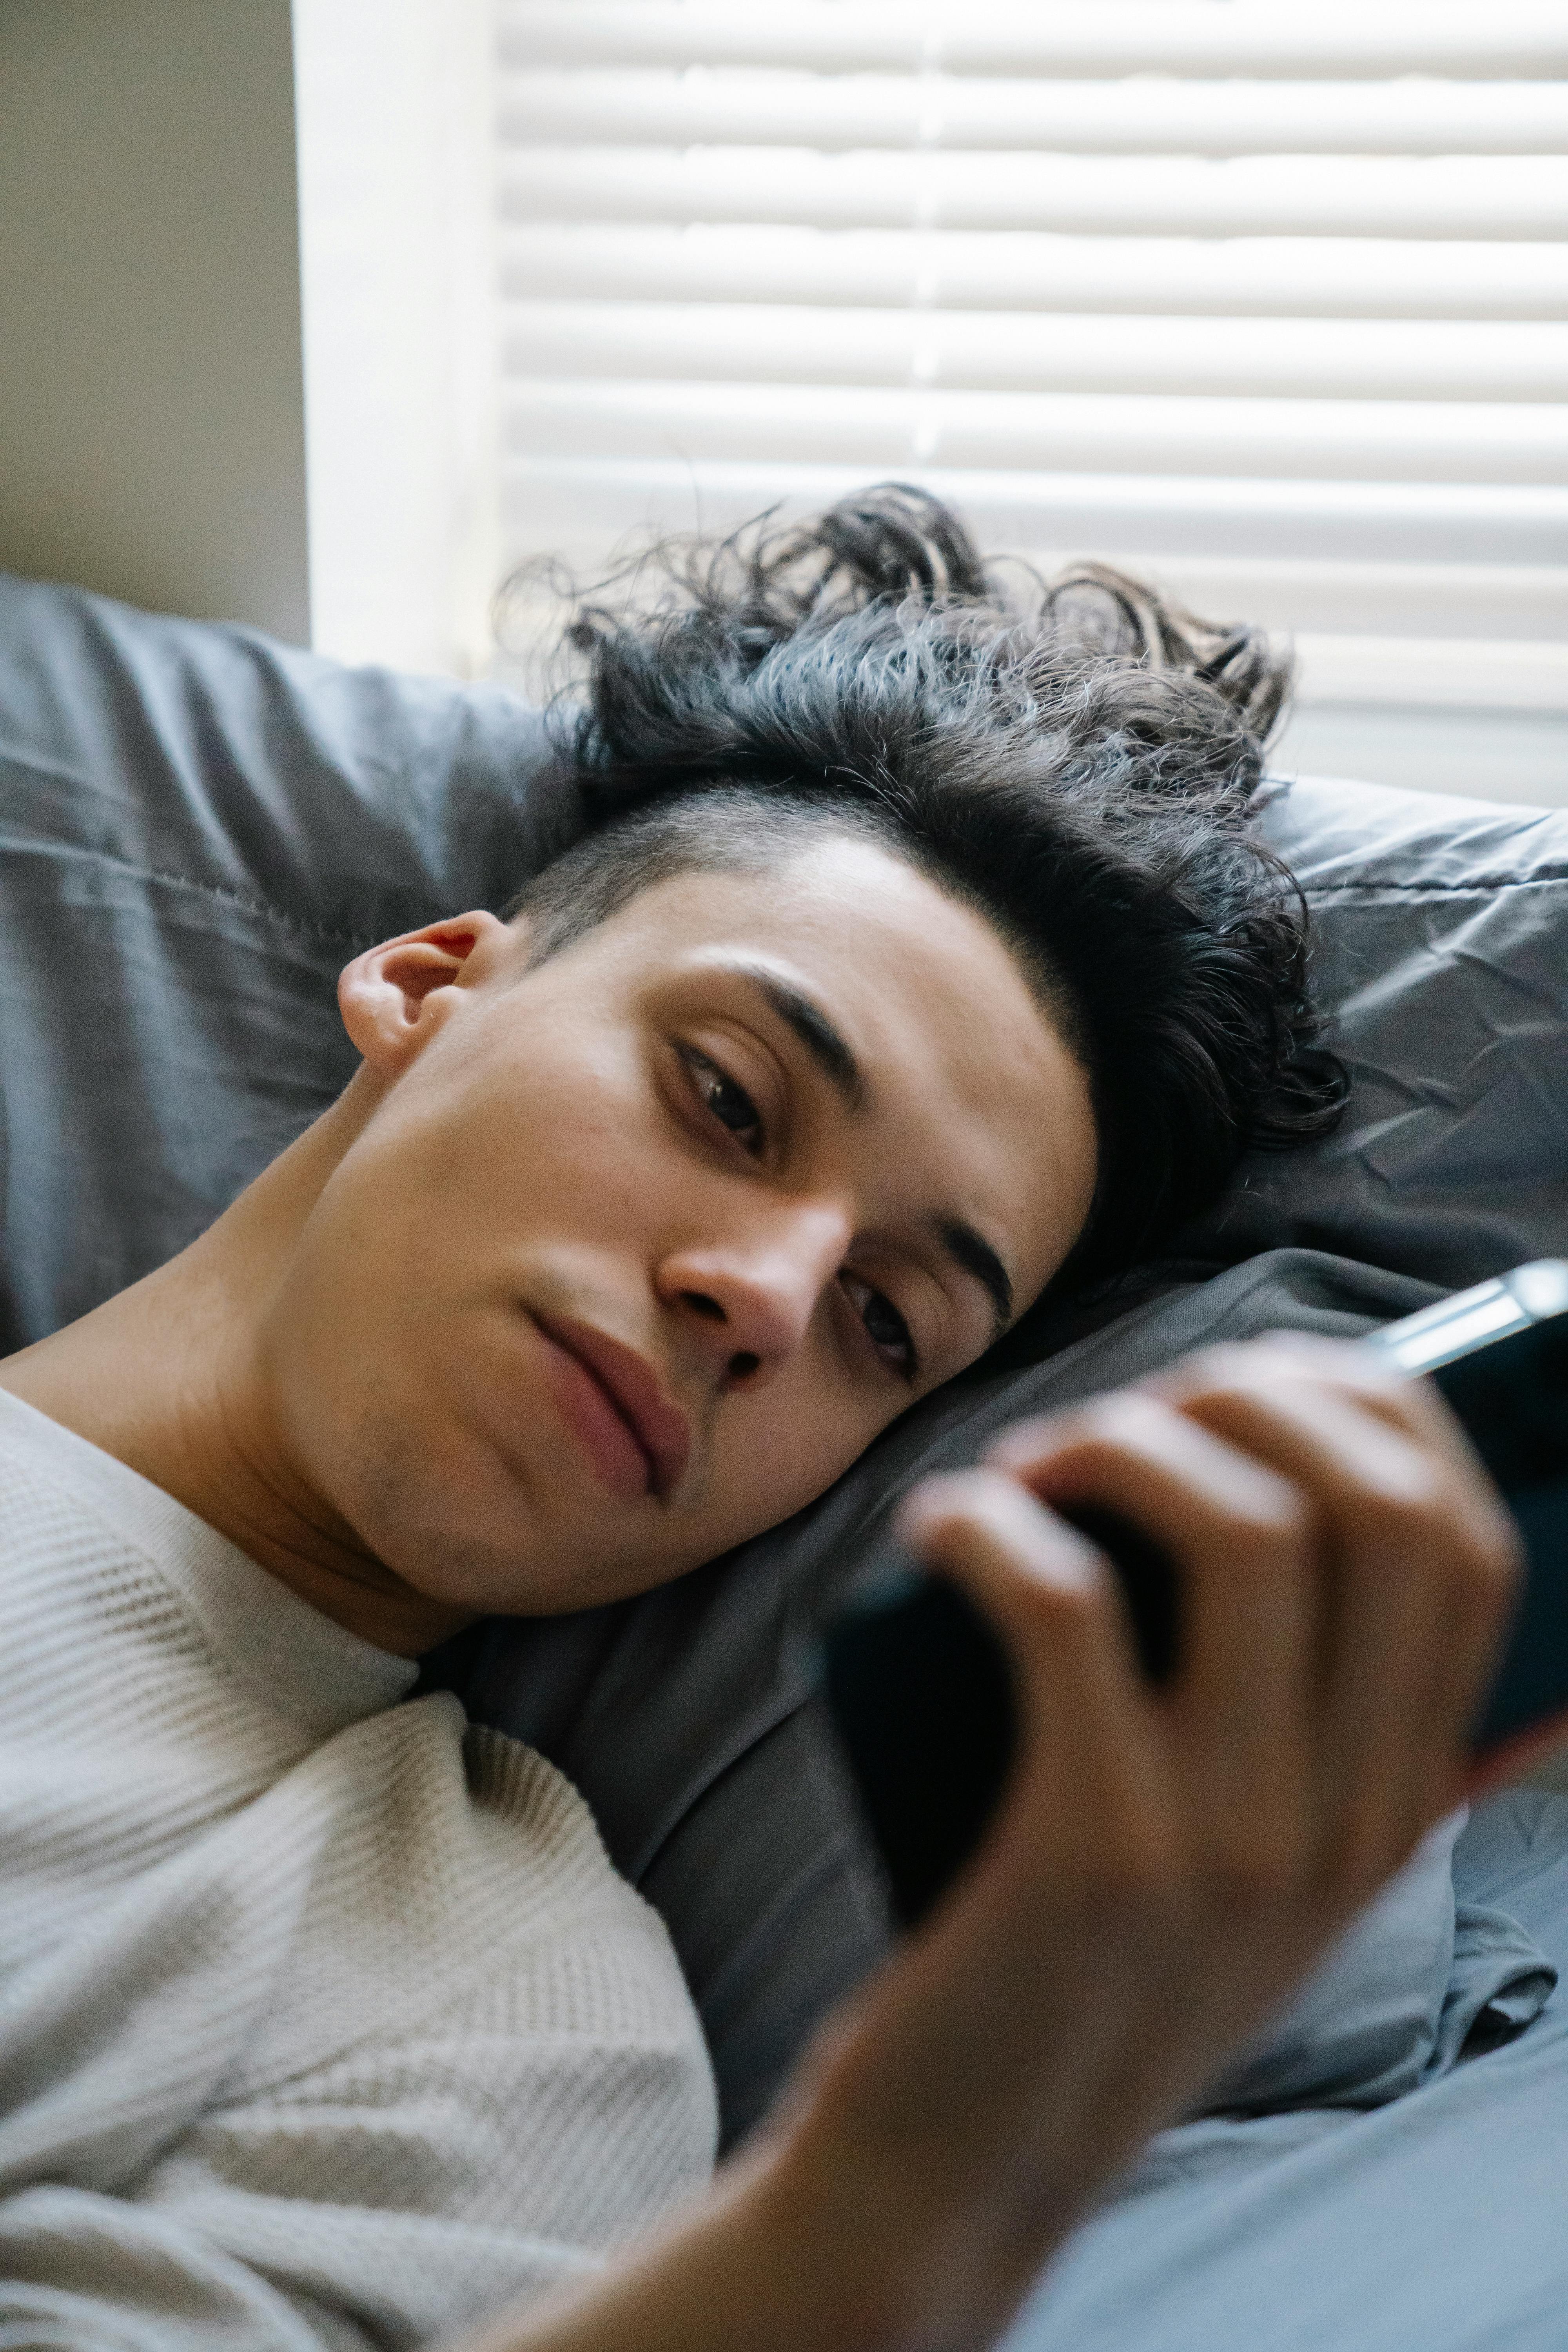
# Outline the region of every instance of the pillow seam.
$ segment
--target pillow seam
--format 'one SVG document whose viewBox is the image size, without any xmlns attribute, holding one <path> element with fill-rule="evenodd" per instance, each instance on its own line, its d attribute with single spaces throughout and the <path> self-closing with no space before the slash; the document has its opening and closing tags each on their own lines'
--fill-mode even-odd
<svg viewBox="0 0 1568 2352">
<path fill-rule="evenodd" d="M 379 934 L 342 929 L 304 918 L 259 897 L 248 896 L 229 887 L 184 875 L 176 870 L 147 866 L 88 847 L 62 844 L 47 848 L 45 854 L 80 856 L 134 879 L 184 890 L 262 917 L 303 935 L 350 948 L 361 948 L 376 944 Z"/>
</svg>

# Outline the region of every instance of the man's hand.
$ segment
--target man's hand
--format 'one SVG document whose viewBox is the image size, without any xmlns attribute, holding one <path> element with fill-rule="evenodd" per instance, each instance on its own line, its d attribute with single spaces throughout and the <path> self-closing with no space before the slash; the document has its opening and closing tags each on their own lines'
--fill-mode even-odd
<svg viewBox="0 0 1568 2352">
<path fill-rule="evenodd" d="M 821 2352 L 944 2352 L 990 2342 L 1048 2254 L 1152 2130 L 1175 2116 L 1465 1790 L 1465 1743 L 1519 1571 L 1514 1531 L 1438 1397 L 1342 1344 L 1281 1339 L 1211 1350 L 1150 1383 L 1008 1432 L 982 1470 L 926 1483 L 906 1507 L 905 1532 L 931 1565 L 963 1581 L 1008 1641 L 1021 1689 L 1021 1754 L 995 1829 L 927 1924 L 829 2025 L 771 2124 L 708 2207 L 571 2308 L 493 2340 L 548 2352 L 814 2345 Z M 1182 1647 L 1175 1675 L 1157 1690 L 1140 1677 L 1113 1574 L 1049 1506 L 1092 1502 L 1131 1517 L 1173 1556 L 1182 1573 Z"/>
<path fill-rule="evenodd" d="M 984 2343 L 1070 2221 L 1152 2129 L 1178 2111 L 1464 1790 L 1466 1734 L 1490 1665 L 1517 1569 L 1514 1531 L 1438 1397 L 1343 1346 L 1284 1339 L 1213 1350 L 1152 1382 L 1008 1432 L 981 1471 L 926 1484 L 910 1501 L 906 1529 L 931 1563 L 961 1580 L 1006 1637 L 1019 1674 L 1023 1753 L 995 1831 L 921 1937 L 862 2001 L 858 2028 L 827 2062 L 823 2093 L 871 2190 L 858 2227 L 874 2236 L 877 2211 L 898 2217 L 914 2260 L 900 2343 Z M 1050 1511 L 1051 1502 L 1107 1505 L 1140 1524 L 1174 1557 L 1182 1575 L 1182 1654 L 1173 1680 L 1156 1691 L 1139 1675 L 1115 1580 L 1094 1549 Z"/>
</svg>

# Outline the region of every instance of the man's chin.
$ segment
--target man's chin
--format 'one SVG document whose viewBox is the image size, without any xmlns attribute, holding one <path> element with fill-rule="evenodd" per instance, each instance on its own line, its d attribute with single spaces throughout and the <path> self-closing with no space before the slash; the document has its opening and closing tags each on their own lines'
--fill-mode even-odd
<svg viewBox="0 0 1568 2352">
<path fill-rule="evenodd" d="M 627 1599 L 673 1580 L 717 1553 L 671 1555 L 624 1538 L 595 1541 L 586 1529 L 530 1523 L 523 1528 L 458 1531 L 453 1519 L 428 1512 L 422 1538 L 405 1521 L 387 1532 L 378 1554 L 404 1587 L 431 1607 L 451 1610 L 469 1620 L 482 1616 L 556 1617 Z"/>
</svg>

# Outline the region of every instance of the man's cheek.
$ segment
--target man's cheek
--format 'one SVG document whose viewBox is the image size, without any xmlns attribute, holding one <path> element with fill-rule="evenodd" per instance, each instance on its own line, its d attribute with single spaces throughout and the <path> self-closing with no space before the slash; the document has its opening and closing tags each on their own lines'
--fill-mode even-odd
<svg viewBox="0 0 1568 2352">
<path fill-rule="evenodd" d="M 731 1542 L 779 1523 L 822 1495 L 858 1456 L 881 1425 L 846 1410 L 826 1412 L 819 1398 L 804 1404 L 771 1389 L 758 1392 L 756 1423 L 739 1450 L 739 1467 L 727 1500 L 736 1519 L 743 1521 Z"/>
</svg>

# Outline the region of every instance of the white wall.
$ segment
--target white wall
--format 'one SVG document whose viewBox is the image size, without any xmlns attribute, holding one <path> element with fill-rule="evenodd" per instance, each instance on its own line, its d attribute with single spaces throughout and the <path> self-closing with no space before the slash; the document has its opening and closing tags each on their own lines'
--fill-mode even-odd
<svg viewBox="0 0 1568 2352">
<path fill-rule="evenodd" d="M 196 616 L 244 619 L 300 643 L 310 635 L 291 39 L 289 0 L 0 0 L 0 567 L 85 583 L 140 604 Z"/>
<path fill-rule="evenodd" d="M 334 656 L 472 675 L 489 661 L 491 600 L 501 566 L 494 434 L 497 384 L 493 250 L 490 0 L 294 0 L 313 643 Z"/>
</svg>

